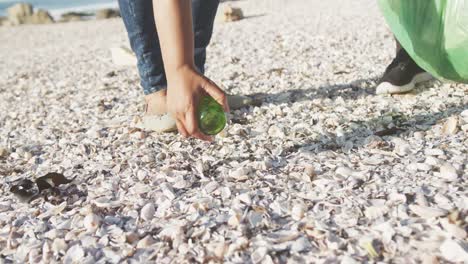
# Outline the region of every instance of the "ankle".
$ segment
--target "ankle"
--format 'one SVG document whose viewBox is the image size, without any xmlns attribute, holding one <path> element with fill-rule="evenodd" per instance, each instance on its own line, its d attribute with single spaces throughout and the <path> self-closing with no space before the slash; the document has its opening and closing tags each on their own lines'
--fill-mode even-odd
<svg viewBox="0 0 468 264">
<path fill-rule="evenodd" d="M 164 88 L 164 90 L 159 91 L 145 96 L 146 110 L 146 114 L 151 115 L 157 115 L 164 114 L 167 112 L 166 105 L 166 98 L 167 92 Z"/>
</svg>

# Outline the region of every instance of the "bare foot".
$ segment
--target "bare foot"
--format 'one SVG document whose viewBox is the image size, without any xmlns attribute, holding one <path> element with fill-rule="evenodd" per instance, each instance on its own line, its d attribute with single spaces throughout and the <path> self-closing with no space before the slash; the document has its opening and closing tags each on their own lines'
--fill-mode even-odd
<svg viewBox="0 0 468 264">
<path fill-rule="evenodd" d="M 135 127 L 141 129 L 161 133 L 168 132 L 177 131 L 175 120 L 167 113 L 166 94 L 166 90 L 162 90 L 145 96 L 146 108 L 144 116 L 142 118 L 138 118 L 135 122 Z"/>
<path fill-rule="evenodd" d="M 160 91 L 159 91 L 145 96 L 146 108 L 146 115 L 162 115 L 167 113 L 167 106 L 166 102 L 167 90 L 165 89 Z"/>
</svg>

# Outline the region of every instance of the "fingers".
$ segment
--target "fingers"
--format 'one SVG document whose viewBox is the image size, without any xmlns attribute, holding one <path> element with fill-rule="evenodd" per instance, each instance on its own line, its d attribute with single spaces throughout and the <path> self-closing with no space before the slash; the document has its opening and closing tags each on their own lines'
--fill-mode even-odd
<svg viewBox="0 0 468 264">
<path fill-rule="evenodd" d="M 176 121 L 176 125 L 180 134 L 184 137 L 188 137 L 189 135 L 186 129 L 185 128 L 185 127 L 181 121 L 177 119 Z"/>
<path fill-rule="evenodd" d="M 206 81 L 202 88 L 214 99 L 220 104 L 221 104 L 225 112 L 229 112 L 229 107 L 226 94 L 214 83 L 210 80 L 206 78 Z"/>
<path fill-rule="evenodd" d="M 182 136 L 186 138 L 189 137 L 193 137 L 201 140 L 208 141 L 213 141 L 212 137 L 204 134 L 199 131 L 198 124 L 196 117 L 196 111 L 195 111 L 191 109 L 190 110 L 186 112 L 186 117 L 182 116 L 185 114 L 180 114 L 179 118 L 177 118 L 176 123 L 179 132 Z"/>
<path fill-rule="evenodd" d="M 185 126 L 189 134 L 194 137 L 205 141 L 213 141 L 213 138 L 200 132 L 198 125 L 196 110 L 193 106 L 186 113 L 185 122 Z"/>
</svg>

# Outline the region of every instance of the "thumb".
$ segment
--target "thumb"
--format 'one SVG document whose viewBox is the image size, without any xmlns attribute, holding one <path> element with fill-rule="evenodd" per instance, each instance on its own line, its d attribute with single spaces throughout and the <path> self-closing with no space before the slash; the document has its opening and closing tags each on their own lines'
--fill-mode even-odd
<svg viewBox="0 0 468 264">
<path fill-rule="evenodd" d="M 225 112 L 230 112 L 229 107 L 227 99 L 227 97 L 224 91 L 219 88 L 215 83 L 208 79 L 206 79 L 206 81 L 203 87 L 202 87 L 208 95 L 209 95 L 220 104 L 223 108 Z"/>
</svg>

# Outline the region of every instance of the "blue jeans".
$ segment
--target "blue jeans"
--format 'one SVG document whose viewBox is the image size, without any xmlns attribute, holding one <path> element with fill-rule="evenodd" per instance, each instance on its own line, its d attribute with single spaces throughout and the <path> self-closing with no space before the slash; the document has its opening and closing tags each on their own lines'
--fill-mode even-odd
<svg viewBox="0 0 468 264">
<path fill-rule="evenodd" d="M 137 58 L 141 84 L 146 95 L 167 88 L 167 83 L 159 40 L 156 28 L 153 10 L 153 0 L 118 0 L 122 18 L 127 30 L 130 43 L 132 49 L 135 53 Z M 206 57 L 206 49 L 212 36 L 214 20 L 219 3 L 219 0 L 192 0 L 192 5 L 193 27 L 195 39 L 194 55 L 195 65 L 202 74 L 204 73 Z"/>
</svg>

